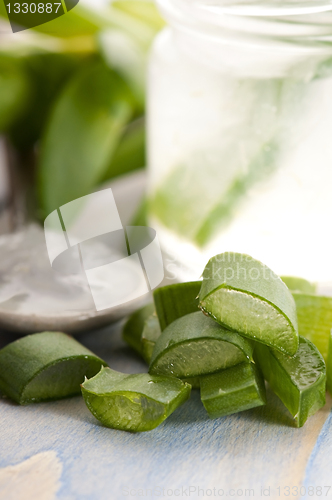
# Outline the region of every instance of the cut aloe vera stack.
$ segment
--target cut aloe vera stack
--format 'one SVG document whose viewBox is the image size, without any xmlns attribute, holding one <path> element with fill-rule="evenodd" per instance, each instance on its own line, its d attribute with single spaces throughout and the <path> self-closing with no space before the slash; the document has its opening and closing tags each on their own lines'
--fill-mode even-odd
<svg viewBox="0 0 332 500">
<path fill-rule="evenodd" d="M 154 311 L 154 305 L 155 304 L 151 303 L 139 309 L 132 314 L 128 319 L 123 328 L 122 335 L 123 340 L 133 349 L 141 356 L 143 356 L 143 350 L 141 340 L 141 338 L 145 322 Z"/>
<path fill-rule="evenodd" d="M 201 399 L 206 410 L 211 418 L 216 418 L 246 410 L 266 404 L 266 393 L 264 381 L 262 375 L 254 363 L 243 363 L 227 369 L 215 374 L 202 377 L 200 381 L 201 395 Z"/>
<path fill-rule="evenodd" d="M 196 312 L 184 316 L 171 323 L 162 333 L 155 345 L 150 365 L 149 372 L 153 374 L 161 374 L 170 375 L 180 378 L 197 377 L 218 371 L 243 362 L 252 360 L 253 349 L 251 343 L 235 332 L 227 330 L 200 312 Z"/>
<path fill-rule="evenodd" d="M 282 281 L 283 281 L 292 293 L 294 292 L 298 292 L 308 294 L 315 294 L 316 292 L 316 285 L 302 278 L 289 276 L 281 276 Z"/>
<path fill-rule="evenodd" d="M 162 287 L 154 291 L 153 296 L 157 315 L 159 319 L 161 330 L 163 330 L 171 323 L 177 319 L 187 314 L 195 312 L 198 310 L 198 296 L 202 282 L 200 281 L 193 282 L 190 282 L 174 284 Z"/>
<path fill-rule="evenodd" d="M 80 385 L 83 381 L 85 376 L 91 377 L 98 373 L 102 365 L 107 364 L 74 339 L 63 333 L 57 332 L 44 332 L 24 337 L 4 347 L 0 352 L 0 388 L 2 392 L 18 403 L 23 405 L 36 402 L 58 399 L 80 393 Z"/>
<path fill-rule="evenodd" d="M 260 262 L 247 255 L 229 252 L 212 257 L 204 270 L 202 286 L 199 295 L 199 300 L 201 309 L 225 327 L 236 331 L 245 336 L 271 346 L 293 356 L 297 350 L 299 342 L 296 309 L 294 300 L 290 291 L 280 278 L 270 269 Z"/>
<path fill-rule="evenodd" d="M 129 375 L 117 372 L 108 368 L 103 368 L 96 376 L 82 384 L 82 393 L 86 404 L 92 414 L 106 426 L 116 429 L 135 432 L 152 430 L 159 425 L 181 404 L 189 398 L 192 386 L 172 377 L 158 376 L 152 376 L 148 374 L 141 374 Z"/>
<path fill-rule="evenodd" d="M 153 350 L 155 346 L 156 340 L 161 336 L 161 331 L 159 321 L 156 313 L 154 313 L 145 321 L 141 339 L 142 347 L 142 353 L 143 357 L 147 364 L 149 364 L 151 359 Z"/>
<path fill-rule="evenodd" d="M 303 426 L 306 420 L 325 404 L 326 369 L 324 361 L 317 348 L 308 340 L 300 336 L 299 348 L 297 352 L 294 356 L 289 356 L 261 344 L 255 345 L 255 356 L 263 373 L 264 377 L 269 383 L 271 387 L 293 416 L 298 427 Z"/>
</svg>

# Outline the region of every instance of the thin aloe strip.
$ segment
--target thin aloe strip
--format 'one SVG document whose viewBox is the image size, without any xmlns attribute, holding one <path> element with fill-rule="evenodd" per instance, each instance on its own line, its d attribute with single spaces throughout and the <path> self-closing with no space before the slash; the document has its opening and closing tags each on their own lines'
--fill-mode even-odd
<svg viewBox="0 0 332 500">
<path fill-rule="evenodd" d="M 187 314 L 195 312 L 198 310 L 198 295 L 202 281 L 195 281 L 193 282 L 179 283 L 161 287 L 154 291 L 153 295 L 155 306 L 161 329 L 162 331 L 171 323 L 177 319 Z"/>
<path fill-rule="evenodd" d="M 134 350 L 141 356 L 143 356 L 143 348 L 141 340 L 143 330 L 145 322 L 151 315 L 155 311 L 154 306 L 152 303 L 144 306 L 136 311 L 129 317 L 124 326 L 122 332 L 122 337 L 125 342 Z"/>
<path fill-rule="evenodd" d="M 260 262 L 245 254 L 228 252 L 214 256 L 208 263 L 203 273 L 203 280 L 199 296 L 200 309 L 225 327 L 236 331 L 242 335 L 266 344 L 290 355 L 295 354 L 299 346 L 296 307 L 291 293 L 283 281 L 270 269 Z"/>
<path fill-rule="evenodd" d="M 209 415 L 210 418 L 217 418 L 246 410 L 266 404 L 266 393 L 264 381 L 259 369 L 252 363 L 243 363 L 214 374 L 202 377 L 200 381 L 201 397 L 202 402 Z"/>
<path fill-rule="evenodd" d="M 157 340 L 161 336 L 161 331 L 158 318 L 155 312 L 149 316 L 145 321 L 141 338 L 142 352 L 143 357 L 147 364 L 149 364 L 151 359 L 154 347 Z"/>
<path fill-rule="evenodd" d="M 149 369 L 149 373 L 169 375 L 183 379 L 197 377 L 219 371 L 243 362 L 252 360 L 253 349 L 251 342 L 234 332 L 227 330 L 211 319 L 199 312 L 195 312 L 184 316 L 171 323 L 162 333 L 158 339 L 154 348 Z"/>
<path fill-rule="evenodd" d="M 255 356 L 266 380 L 267 380 L 273 390 L 294 417 L 297 427 L 302 427 L 308 418 L 321 408 L 325 403 L 326 371 L 324 360 L 320 353 L 313 343 L 303 337 L 300 336 L 299 348 L 297 352 L 294 356 L 289 356 L 278 351 L 257 343 L 255 350 Z"/>
<path fill-rule="evenodd" d="M 82 383 L 82 394 L 89 410 L 105 426 L 126 431 L 137 432 L 152 430 L 162 423 L 175 409 L 189 398 L 192 386 L 172 377 L 158 376 L 152 376 L 148 374 L 140 374 L 130 375 L 117 372 L 108 368 L 103 368 L 96 376 Z"/>
<path fill-rule="evenodd" d="M 0 351 L 0 390 L 6 395 L 18 403 L 22 405 L 44 401 L 53 400 L 75 395 L 80 393 L 80 385 L 86 377 L 93 377 L 106 363 L 81 344 L 71 337 L 61 332 L 44 332 L 27 336 L 9 344 Z"/>
</svg>

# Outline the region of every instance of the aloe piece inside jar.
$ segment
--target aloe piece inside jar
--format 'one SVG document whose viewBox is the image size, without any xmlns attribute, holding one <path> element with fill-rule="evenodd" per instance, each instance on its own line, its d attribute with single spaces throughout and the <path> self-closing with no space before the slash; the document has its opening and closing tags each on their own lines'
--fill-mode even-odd
<svg viewBox="0 0 332 500">
<path fill-rule="evenodd" d="M 216 418 L 250 409 L 259 406 L 266 404 L 266 393 L 264 381 L 262 375 L 254 363 L 242 363 L 212 375 L 208 375 L 200 379 L 201 400 L 211 419 Z"/>
<path fill-rule="evenodd" d="M 163 422 L 175 409 L 189 398 L 191 389 L 190 385 L 172 377 L 158 376 L 152 376 L 148 374 L 142 374 L 128 375 L 106 368 L 100 371 L 94 378 L 85 381 L 82 385 L 82 393 L 86 404 L 91 413 L 106 426 L 111 428 L 134 432 L 139 432 L 152 430 Z"/>
<path fill-rule="evenodd" d="M 306 420 L 325 404 L 326 369 L 324 361 L 317 348 L 308 340 L 300 336 L 300 342 L 298 352 L 293 356 L 289 356 L 269 347 L 257 343 L 255 347 L 255 357 L 263 373 L 264 377 L 268 382 L 273 390 L 292 414 L 298 427 L 303 426 Z"/>
<path fill-rule="evenodd" d="M 224 328 L 200 312 L 196 312 L 184 316 L 171 323 L 162 333 L 157 341 L 153 352 L 149 370 L 153 374 L 164 374 L 184 379 L 196 377 L 215 372 L 243 362 L 252 360 L 252 344 L 237 333 Z"/>
</svg>

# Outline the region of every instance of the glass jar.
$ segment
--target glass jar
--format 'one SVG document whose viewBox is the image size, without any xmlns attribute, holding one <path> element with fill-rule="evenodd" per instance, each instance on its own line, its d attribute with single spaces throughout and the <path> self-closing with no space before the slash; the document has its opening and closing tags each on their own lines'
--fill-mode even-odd
<svg viewBox="0 0 332 500">
<path fill-rule="evenodd" d="M 159 8 L 170 25 L 161 32 L 155 41 L 150 61 L 148 102 L 149 210 L 149 224 L 156 229 L 164 251 L 183 266 L 179 279 L 196 279 L 211 256 L 225 251 L 244 252 L 260 260 L 282 275 L 295 275 L 319 282 L 332 281 L 331 247 L 332 192 L 332 1 L 322 0 L 158 0 Z"/>
</svg>

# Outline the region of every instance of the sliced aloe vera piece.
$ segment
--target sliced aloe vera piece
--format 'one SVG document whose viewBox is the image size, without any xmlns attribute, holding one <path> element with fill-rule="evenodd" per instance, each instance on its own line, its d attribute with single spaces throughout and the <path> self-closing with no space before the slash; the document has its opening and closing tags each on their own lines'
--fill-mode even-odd
<svg viewBox="0 0 332 500">
<path fill-rule="evenodd" d="M 325 360 L 327 360 L 328 348 L 330 332 L 332 325 L 332 297 L 329 297 L 293 292 L 293 296 L 296 304 L 298 323 L 299 334 L 314 343 L 321 353 Z"/>
<path fill-rule="evenodd" d="M 211 418 L 216 418 L 246 410 L 266 404 L 266 393 L 264 381 L 261 373 L 253 363 L 243 363 L 214 374 L 202 377 L 200 381 L 201 395 L 202 402 L 210 417 Z"/>
<path fill-rule="evenodd" d="M 308 340 L 300 336 L 299 348 L 297 352 L 294 356 L 289 356 L 278 351 L 258 343 L 255 347 L 255 356 L 263 373 L 264 377 L 269 383 L 271 387 L 293 416 L 298 427 L 302 427 L 307 419 L 325 404 L 326 367 L 323 359 L 317 348 Z"/>
<path fill-rule="evenodd" d="M 198 294 L 200 290 L 202 282 L 200 281 L 193 282 L 190 282 L 174 284 L 162 287 L 154 291 L 153 295 L 155 306 L 161 329 L 162 331 L 171 323 L 177 319 L 187 314 L 195 312 L 198 310 Z"/>
<path fill-rule="evenodd" d="M 266 266 L 260 262 L 247 255 L 229 252 L 212 257 L 204 270 L 202 286 L 199 295 L 199 300 L 201 309 L 225 327 L 236 331 L 245 336 L 271 346 L 291 355 L 295 354 L 299 345 L 297 319 L 295 303 L 291 293 L 283 281 Z"/>
<path fill-rule="evenodd" d="M 70 336 L 60 332 L 44 332 L 24 337 L 4 347 L 0 352 L 0 388 L 3 393 L 22 405 L 43 401 L 58 399 L 80 393 L 80 385 L 83 381 L 85 376 L 90 377 L 94 376 L 106 363 Z"/>
<path fill-rule="evenodd" d="M 302 278 L 297 277 L 285 276 L 281 276 L 282 281 L 283 281 L 292 293 L 295 292 L 299 292 L 309 294 L 315 294 L 316 292 L 316 285 Z"/>
<path fill-rule="evenodd" d="M 225 329 L 210 318 L 207 317 L 200 312 L 196 312 L 184 316 L 171 323 L 162 333 L 156 343 L 153 353 L 149 370 L 153 374 L 162 374 L 174 376 L 180 378 L 197 377 L 218 371 L 243 362 L 252 360 L 253 349 L 251 343 L 236 333 Z"/>
<path fill-rule="evenodd" d="M 149 364 L 151 359 L 154 347 L 157 340 L 161 336 L 161 331 L 158 318 L 155 312 L 145 321 L 141 339 L 142 348 L 142 352 L 144 360 Z"/>
<path fill-rule="evenodd" d="M 154 304 L 151 303 L 139 309 L 132 314 L 128 319 L 123 328 L 122 333 L 122 337 L 125 342 L 141 356 L 143 356 L 143 347 L 141 341 L 142 334 L 145 322 L 154 311 Z"/>
<path fill-rule="evenodd" d="M 82 384 L 82 393 L 86 404 L 92 414 L 106 426 L 116 429 L 135 432 L 152 430 L 159 425 L 181 404 L 189 398 L 191 389 L 190 385 L 172 377 L 158 376 L 152 376 L 148 374 L 141 374 L 129 375 L 117 372 L 108 368 L 103 368 L 96 376 Z"/>
</svg>

